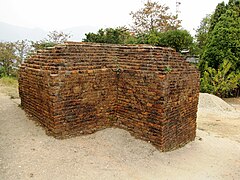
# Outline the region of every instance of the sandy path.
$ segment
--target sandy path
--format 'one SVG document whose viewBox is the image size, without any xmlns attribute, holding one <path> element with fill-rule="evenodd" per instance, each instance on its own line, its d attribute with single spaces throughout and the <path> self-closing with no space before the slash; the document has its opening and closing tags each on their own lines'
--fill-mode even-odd
<svg viewBox="0 0 240 180">
<path fill-rule="evenodd" d="M 200 112 L 202 113 L 198 113 L 198 129 L 208 132 L 217 134 L 218 137 L 226 137 L 240 143 L 240 115 L 239 117 L 233 116 L 235 117 L 229 117 L 227 118 L 223 116 L 212 113 Z"/>
<path fill-rule="evenodd" d="M 149 180 L 160 179 L 240 179 L 240 143 L 226 138 L 221 138 L 216 135 L 199 130 L 197 131 L 198 136 L 195 141 L 178 150 L 166 153 L 162 153 L 158 151 L 151 145 L 143 141 L 133 138 L 128 132 L 118 129 L 106 129 L 91 135 L 61 140 L 55 139 L 46 135 L 44 130 L 26 117 L 24 111 L 19 108 L 16 101 L 11 99 L 7 96 L 0 94 L 0 180 L 22 180 L 29 179 L 50 180 L 55 179 L 59 180 L 90 179 L 149 179 Z"/>
</svg>

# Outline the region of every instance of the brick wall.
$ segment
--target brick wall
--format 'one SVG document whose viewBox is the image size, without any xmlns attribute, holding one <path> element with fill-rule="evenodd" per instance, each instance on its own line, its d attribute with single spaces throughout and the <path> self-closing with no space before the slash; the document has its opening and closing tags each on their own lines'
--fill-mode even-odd
<svg viewBox="0 0 240 180">
<path fill-rule="evenodd" d="M 45 50 L 39 51 L 26 60 L 20 69 L 19 88 L 22 105 L 26 112 L 33 116 L 47 128 L 54 136 L 61 137 L 82 134 L 88 134 L 107 127 L 115 127 L 122 128 L 129 131 L 134 136 L 149 141 L 161 150 L 166 151 L 180 147 L 190 141 L 194 140 L 196 133 L 196 118 L 199 90 L 199 74 L 195 68 L 187 63 L 180 55 L 173 50 L 169 48 L 156 47 L 143 45 L 115 45 L 84 43 L 77 43 L 70 42 Z"/>
</svg>

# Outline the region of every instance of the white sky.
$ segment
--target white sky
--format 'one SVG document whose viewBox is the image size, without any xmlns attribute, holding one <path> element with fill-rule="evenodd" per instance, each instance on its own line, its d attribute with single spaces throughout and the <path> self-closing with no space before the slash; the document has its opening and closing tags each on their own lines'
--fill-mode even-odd
<svg viewBox="0 0 240 180">
<path fill-rule="evenodd" d="M 113 27 L 131 24 L 131 16 L 128 14 L 132 11 L 135 11 L 142 7 L 145 0 L 73 0 L 4 0 L 0 0 L 0 21 L 11 24 L 21 26 L 35 28 L 41 28 L 47 31 L 58 30 L 79 26 L 95 26 L 104 28 L 109 27 Z M 181 12 L 180 17 L 183 27 L 191 32 L 199 26 L 201 19 L 207 14 L 213 12 L 217 4 L 224 0 L 178 0 L 181 2 L 180 9 Z M 175 13 L 175 8 L 176 0 L 155 0 L 163 4 L 168 5 L 173 13 Z"/>
</svg>

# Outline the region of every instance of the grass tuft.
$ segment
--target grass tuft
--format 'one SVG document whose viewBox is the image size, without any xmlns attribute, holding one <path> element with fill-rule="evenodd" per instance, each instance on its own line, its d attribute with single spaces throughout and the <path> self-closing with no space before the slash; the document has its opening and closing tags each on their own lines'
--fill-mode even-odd
<svg viewBox="0 0 240 180">
<path fill-rule="evenodd" d="M 19 98 L 18 87 L 18 80 L 16 78 L 12 77 L 3 77 L 1 78 L 0 79 L 0 93 L 6 94 L 6 95 L 10 96 L 11 99 L 14 99 Z"/>
<path fill-rule="evenodd" d="M 0 78 L 0 85 L 7 86 L 17 87 L 18 86 L 18 82 L 16 78 L 12 77 L 9 77 L 5 76 L 5 77 Z"/>
</svg>

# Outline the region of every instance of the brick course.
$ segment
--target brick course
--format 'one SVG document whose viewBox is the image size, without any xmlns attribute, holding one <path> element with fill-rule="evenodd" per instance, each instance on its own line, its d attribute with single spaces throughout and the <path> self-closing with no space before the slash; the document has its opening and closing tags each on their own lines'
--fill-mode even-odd
<svg viewBox="0 0 240 180">
<path fill-rule="evenodd" d="M 183 59 L 177 52 L 170 48 L 155 47 L 146 45 L 117 45 L 86 43 L 66 42 L 68 43 L 44 50 L 39 51 L 26 60 L 20 69 L 19 88 L 22 106 L 28 114 L 30 114 L 40 122 L 56 137 L 65 137 L 75 135 L 92 133 L 98 130 L 110 127 L 116 127 L 126 129 L 134 136 L 150 142 L 162 151 L 167 151 L 180 147 L 194 139 L 196 135 L 196 118 L 199 90 L 199 74 L 197 70 Z"/>
</svg>

